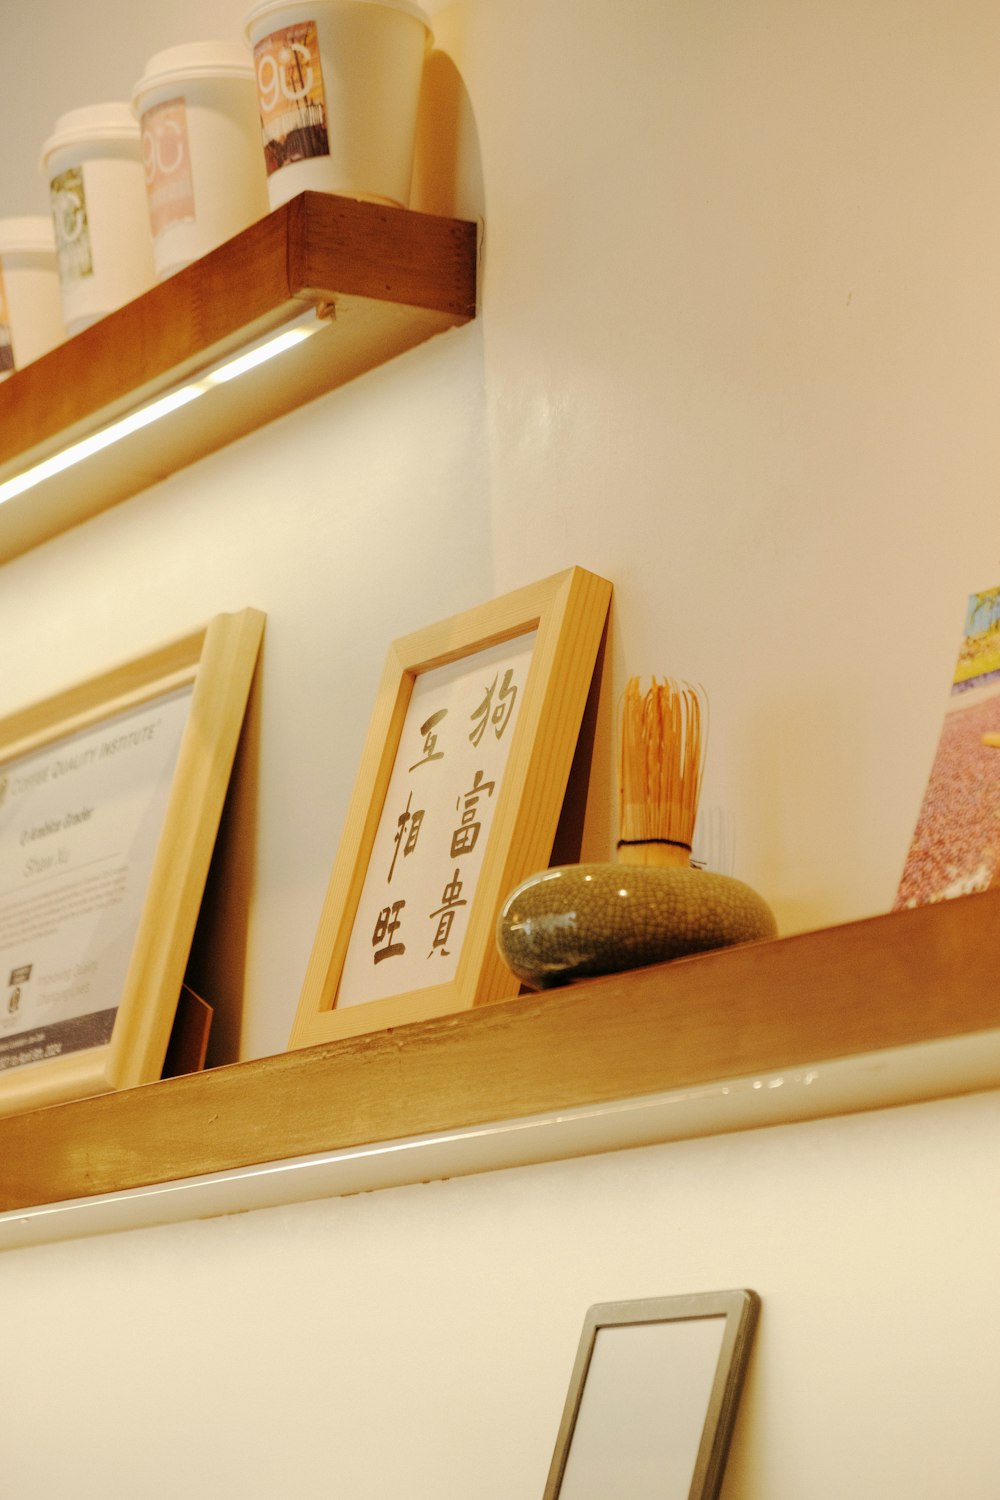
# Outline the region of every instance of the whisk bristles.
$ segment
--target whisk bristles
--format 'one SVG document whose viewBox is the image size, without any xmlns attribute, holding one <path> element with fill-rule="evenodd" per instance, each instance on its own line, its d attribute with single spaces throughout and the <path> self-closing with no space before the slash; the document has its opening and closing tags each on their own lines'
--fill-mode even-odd
<svg viewBox="0 0 1000 1500">
<path fill-rule="evenodd" d="M 619 765 L 619 862 L 636 864 L 688 864 L 699 802 L 707 738 L 707 700 L 702 689 L 666 677 L 661 683 L 654 676 L 651 687 L 643 694 L 639 678 L 629 678 L 623 697 Z"/>
</svg>

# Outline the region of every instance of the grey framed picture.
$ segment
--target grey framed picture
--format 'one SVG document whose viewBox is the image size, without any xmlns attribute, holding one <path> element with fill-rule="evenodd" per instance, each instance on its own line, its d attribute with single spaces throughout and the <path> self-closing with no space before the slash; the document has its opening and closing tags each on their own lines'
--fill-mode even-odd
<svg viewBox="0 0 1000 1500">
<path fill-rule="evenodd" d="M 749 1288 L 599 1304 L 586 1313 L 543 1500 L 605 1500 L 613 1494 L 632 1500 L 715 1500 L 719 1491 L 760 1300 Z"/>
</svg>

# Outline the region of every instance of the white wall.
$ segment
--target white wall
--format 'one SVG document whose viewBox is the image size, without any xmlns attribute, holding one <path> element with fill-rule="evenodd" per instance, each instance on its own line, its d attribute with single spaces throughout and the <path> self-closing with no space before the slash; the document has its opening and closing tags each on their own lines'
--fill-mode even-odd
<svg viewBox="0 0 1000 1500">
<path fill-rule="evenodd" d="M 575 562 L 615 583 L 609 702 L 629 674 L 672 673 L 704 682 L 714 714 L 704 804 L 735 819 L 738 873 L 766 894 L 786 932 L 883 911 L 890 906 L 935 743 L 967 593 L 997 582 L 998 423 L 1000 21 L 982 1 L 620 0 L 463 0 L 438 12 L 414 205 L 484 219 L 480 318 L 3 568 L 0 578 L 0 713 L 244 603 L 267 610 L 246 955 L 201 958 L 230 1055 L 258 1056 L 285 1046 L 386 644 L 396 635 Z M 984 1441 L 994 1227 L 981 1221 L 999 1129 L 992 1097 L 265 1214 L 11 1255 L 0 1277 L 0 1324 L 18 1358 L 0 1363 L 3 1459 L 16 1500 L 59 1493 L 72 1464 L 92 1494 L 273 1494 L 537 1495 L 584 1307 L 593 1300 L 728 1284 L 757 1285 L 766 1313 L 727 1496 L 993 1493 Z M 156 6 L 40 0 L 3 17 L 0 213 L 45 211 L 34 159 L 56 112 L 128 92 L 151 51 L 174 42 L 237 33 L 245 6 L 226 0 Z M 589 852 L 608 852 L 610 715 L 589 819 Z M 68 1424 L 73 1440 L 62 1457 L 47 1434 Z M 33 65 L 43 38 L 45 87 Z"/>
</svg>

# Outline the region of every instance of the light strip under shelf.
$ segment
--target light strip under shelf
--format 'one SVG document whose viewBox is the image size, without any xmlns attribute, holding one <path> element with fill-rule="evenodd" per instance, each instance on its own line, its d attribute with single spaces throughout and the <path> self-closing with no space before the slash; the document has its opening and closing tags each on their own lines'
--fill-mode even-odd
<svg viewBox="0 0 1000 1500">
<path fill-rule="evenodd" d="M 313 308 L 279 333 L 267 336 L 239 354 L 228 358 L 191 380 L 92 434 L 70 445 L 0 484 L 0 504 L 22 494 L 192 402 L 216 387 L 242 375 L 306 340 L 324 325 Z"/>
</svg>

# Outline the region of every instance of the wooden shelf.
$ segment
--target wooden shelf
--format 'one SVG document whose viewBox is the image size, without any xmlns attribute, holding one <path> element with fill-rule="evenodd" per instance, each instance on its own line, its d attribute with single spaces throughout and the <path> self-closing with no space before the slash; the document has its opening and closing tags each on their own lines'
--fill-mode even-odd
<svg viewBox="0 0 1000 1500">
<path fill-rule="evenodd" d="M 214 251 L 0 383 L 0 484 L 178 386 L 314 307 L 325 309 L 323 330 L 260 369 L 214 389 L 171 415 L 0 506 L 0 563 L 128 497 L 193 461 L 439 333 L 472 320 L 476 310 L 476 225 L 307 191 Z"/>
<path fill-rule="evenodd" d="M 750 1094 L 795 1075 L 805 1084 L 848 1061 L 864 1061 L 862 1082 L 840 1097 L 804 1086 L 784 1094 L 783 1120 L 874 1107 L 1000 1085 L 1000 890 L 937 905 L 608 977 L 435 1020 L 0 1119 L 0 1213 L 112 1194 L 318 1155 L 375 1154 L 377 1147 L 476 1131 L 495 1122 L 591 1115 L 614 1104 L 689 1096 L 724 1101 L 740 1094 L 719 1084 L 743 1079 Z M 737 1128 L 775 1120 L 775 1115 L 722 1112 L 685 1133 Z M 492 1165 L 539 1158 L 539 1152 L 516 1144 Z M 921 1066 L 893 1074 L 888 1059 L 918 1055 Z M 949 1043 L 960 1045 L 960 1061 L 937 1066 Z M 686 1131 L 659 1125 L 642 1139 L 667 1138 Z M 562 1153 L 609 1147 L 585 1143 Z"/>
</svg>

